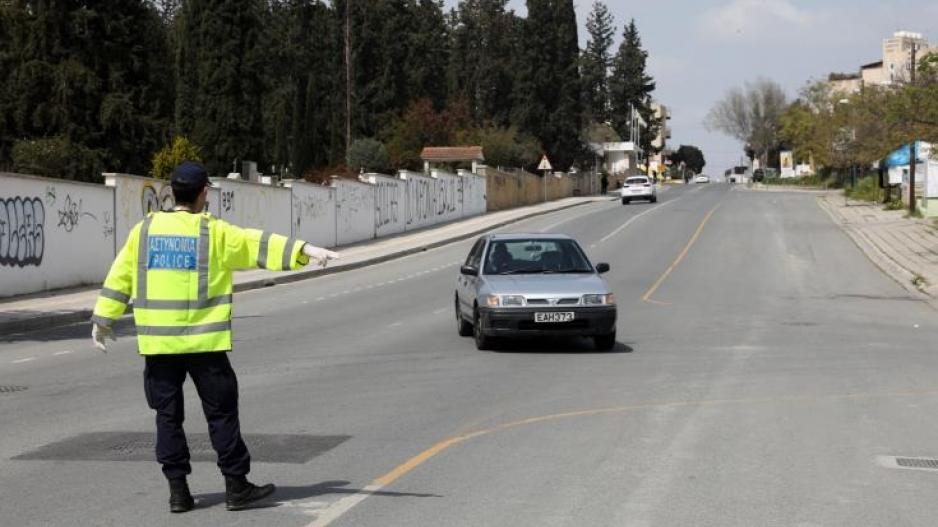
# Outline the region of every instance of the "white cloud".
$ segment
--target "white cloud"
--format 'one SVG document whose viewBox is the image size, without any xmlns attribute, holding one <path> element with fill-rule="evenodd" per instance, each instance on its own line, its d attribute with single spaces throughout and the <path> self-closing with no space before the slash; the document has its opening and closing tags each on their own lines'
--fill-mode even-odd
<svg viewBox="0 0 938 527">
<path fill-rule="evenodd" d="M 789 37 L 793 34 L 820 27 L 825 17 L 824 13 L 800 8 L 788 0 L 733 0 L 727 3 L 705 11 L 698 20 L 696 29 L 700 37 L 711 40 L 736 41 L 750 40 L 757 41 L 773 40 Z"/>
</svg>

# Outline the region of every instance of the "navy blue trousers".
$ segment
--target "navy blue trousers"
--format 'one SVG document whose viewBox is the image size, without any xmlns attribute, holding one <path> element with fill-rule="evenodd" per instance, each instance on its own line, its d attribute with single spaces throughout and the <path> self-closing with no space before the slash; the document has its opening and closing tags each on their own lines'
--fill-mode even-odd
<svg viewBox="0 0 938 527">
<path fill-rule="evenodd" d="M 217 465 L 224 475 L 246 475 L 250 469 L 250 455 L 240 433 L 237 379 L 225 352 L 145 356 L 144 384 L 146 397 L 149 407 L 156 411 L 156 457 L 167 479 L 181 478 L 191 473 L 190 455 L 183 426 L 185 411 L 183 385 L 187 375 L 192 378 L 202 403 L 212 445 L 217 454 Z"/>
</svg>

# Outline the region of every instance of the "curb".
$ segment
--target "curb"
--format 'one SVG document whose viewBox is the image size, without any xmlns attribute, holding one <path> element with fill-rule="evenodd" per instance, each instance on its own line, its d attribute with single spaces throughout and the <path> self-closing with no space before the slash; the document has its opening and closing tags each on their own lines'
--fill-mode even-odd
<svg viewBox="0 0 938 527">
<path fill-rule="evenodd" d="M 577 207 L 603 200 L 577 202 L 576 203 L 553 209 L 535 212 L 507 220 L 472 231 L 434 242 L 398 251 L 353 263 L 322 269 L 317 269 L 234 284 L 233 291 L 235 293 L 275 286 L 363 268 L 398 259 L 468 239 L 498 228 L 532 218 Z M 0 335 L 13 335 L 88 321 L 93 313 L 93 308 L 52 314 L 40 313 L 30 318 L 16 321 L 0 322 Z M 121 319 L 130 318 L 133 310 L 129 310 Z"/>
<path fill-rule="evenodd" d="M 917 299 L 938 311 L 938 300 L 926 292 L 914 286 L 912 282 L 916 274 L 902 266 L 891 257 L 866 235 L 838 218 L 835 212 L 827 202 L 821 196 L 816 199 L 819 207 L 826 212 L 834 224 L 840 228 L 880 271 L 893 280 Z"/>
</svg>

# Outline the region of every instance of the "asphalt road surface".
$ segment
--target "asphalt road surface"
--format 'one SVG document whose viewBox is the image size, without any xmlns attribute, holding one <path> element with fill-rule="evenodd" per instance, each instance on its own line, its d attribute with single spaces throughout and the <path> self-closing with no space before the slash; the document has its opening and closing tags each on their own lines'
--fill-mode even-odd
<svg viewBox="0 0 938 527">
<path fill-rule="evenodd" d="M 532 341 L 482 353 L 455 332 L 452 287 L 471 240 L 377 266 L 237 295 L 233 363 L 239 375 L 243 429 L 255 459 L 251 479 L 280 487 L 270 507 L 232 514 L 224 509 L 222 482 L 205 441 L 206 427 L 193 386 L 187 383 L 187 429 L 198 457 L 190 483 L 199 508 L 182 516 L 168 513 L 166 484 L 152 455 L 153 415 L 146 405 L 132 327 L 125 328 L 107 356 L 92 350 L 86 325 L 0 338 L 0 526 L 100 525 L 469 526 L 934 526 L 938 473 L 918 458 L 938 458 L 938 316 L 878 271 L 806 194 L 748 192 L 715 184 L 668 188 L 656 204 L 601 202 L 531 219 L 501 230 L 567 233 L 577 238 L 594 261 L 612 265 L 608 277 L 619 302 L 618 344 L 613 352 L 594 352 L 587 340 Z"/>
</svg>

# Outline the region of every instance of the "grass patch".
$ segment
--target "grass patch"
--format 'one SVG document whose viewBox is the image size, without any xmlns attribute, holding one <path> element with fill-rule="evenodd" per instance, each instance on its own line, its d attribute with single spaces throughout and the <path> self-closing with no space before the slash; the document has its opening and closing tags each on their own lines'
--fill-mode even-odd
<svg viewBox="0 0 938 527">
<path fill-rule="evenodd" d="M 883 210 L 891 211 L 902 210 L 906 208 L 904 203 L 900 200 L 892 200 L 886 203 Z"/>
<path fill-rule="evenodd" d="M 879 183 L 876 177 L 867 176 L 858 180 L 855 186 L 845 189 L 845 193 L 848 198 L 863 201 L 874 202 L 882 200 L 883 196 L 883 189 L 879 188 Z"/>
<path fill-rule="evenodd" d="M 913 277 L 911 281 L 914 286 L 919 289 L 924 289 L 928 284 L 926 279 L 922 276 L 916 273 Z"/>
<path fill-rule="evenodd" d="M 763 183 L 767 185 L 778 186 L 812 188 L 823 189 L 838 188 L 836 180 L 834 178 L 816 175 L 812 176 L 807 176 L 792 178 L 784 178 L 776 177 L 763 179 Z"/>
</svg>

